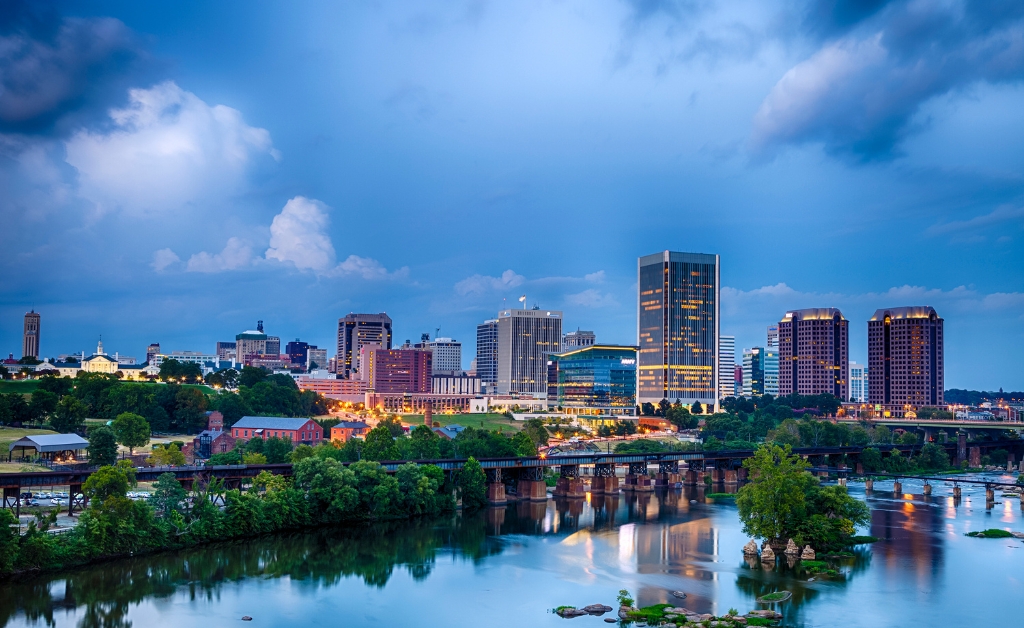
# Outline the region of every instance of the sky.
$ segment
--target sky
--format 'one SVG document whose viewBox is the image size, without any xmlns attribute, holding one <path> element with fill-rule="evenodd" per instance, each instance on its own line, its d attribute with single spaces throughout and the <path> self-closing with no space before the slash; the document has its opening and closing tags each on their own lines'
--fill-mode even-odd
<svg viewBox="0 0 1024 628">
<path fill-rule="evenodd" d="M 780 0 L 617 0 L 261 3 L 225 2 L 4 2 L 0 7 L 0 353 L 21 355 L 22 316 L 31 309 L 40 312 L 43 356 L 92 350 L 101 335 L 107 351 L 142 357 L 151 341 L 169 350 L 206 351 L 263 320 L 267 333 L 334 348 L 337 319 L 350 312 L 388 312 L 398 341 L 435 333 L 463 341 L 465 367 L 475 351 L 475 326 L 526 295 L 528 305 L 564 311 L 564 328 L 594 330 L 600 342 L 635 344 L 637 257 L 667 249 L 721 255 L 722 333 L 735 335 L 738 348 L 764 345 L 766 327 L 792 308 L 839 307 L 850 321 L 851 360 L 866 363 L 867 319 L 879 308 L 930 304 L 945 320 L 946 388 L 1024 390 L 1024 326 L 1024 4 L 1016 0 Z"/>
</svg>

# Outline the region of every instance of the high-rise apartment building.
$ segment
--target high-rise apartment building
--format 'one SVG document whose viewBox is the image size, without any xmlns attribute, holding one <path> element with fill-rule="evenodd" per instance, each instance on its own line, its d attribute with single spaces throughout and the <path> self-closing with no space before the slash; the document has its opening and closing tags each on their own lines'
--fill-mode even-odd
<svg viewBox="0 0 1024 628">
<path fill-rule="evenodd" d="M 427 341 L 426 346 L 433 352 L 433 373 L 450 373 L 462 371 L 462 347 L 460 342 L 451 338 L 436 338 L 432 341 Z"/>
<path fill-rule="evenodd" d="M 764 383 L 764 358 L 765 352 L 764 348 L 758 347 L 743 350 L 742 379 L 742 393 L 744 397 L 761 396 L 765 394 Z"/>
<path fill-rule="evenodd" d="M 811 308 L 787 312 L 779 324 L 779 395 L 784 396 L 795 393 L 803 395 L 831 394 L 842 400 L 849 399 L 848 364 L 848 322 L 837 308 Z"/>
<path fill-rule="evenodd" d="M 720 335 L 719 340 L 719 393 L 722 398 L 735 396 L 734 376 L 734 372 L 736 364 L 735 355 L 735 336 L 729 335 Z"/>
<path fill-rule="evenodd" d="M 764 394 L 779 397 L 779 355 L 777 347 L 766 347 L 764 351 L 764 357 L 763 361 L 764 369 Z"/>
<path fill-rule="evenodd" d="M 346 379 L 351 377 L 353 371 L 359 369 L 358 362 L 361 348 L 366 345 L 375 344 L 385 349 L 392 349 L 392 321 L 386 313 L 372 314 L 359 314 L 351 313 L 338 320 L 337 347 L 337 373 Z"/>
<path fill-rule="evenodd" d="M 868 381 L 868 367 L 853 361 L 849 361 L 849 376 L 850 394 L 849 401 L 853 402 L 864 403 L 868 401 L 869 382 Z"/>
<path fill-rule="evenodd" d="M 562 333 L 562 312 L 535 308 L 531 310 L 521 309 L 502 310 L 498 315 L 498 363 L 497 392 L 501 394 L 524 393 L 543 398 L 547 393 L 547 355 L 559 352 Z"/>
<path fill-rule="evenodd" d="M 718 255 L 664 251 L 659 253 L 642 257 L 638 259 L 638 287 L 639 403 L 657 403 L 664 399 L 690 404 L 697 402 L 717 409 L 719 398 L 720 259 Z"/>
<path fill-rule="evenodd" d="M 40 352 L 40 314 L 36 313 L 32 310 L 24 315 L 23 340 L 23 357 L 28 357 L 39 358 Z"/>
<path fill-rule="evenodd" d="M 567 351 L 573 349 L 592 346 L 596 343 L 596 334 L 592 331 L 585 331 L 577 329 L 576 331 L 571 331 L 563 334 L 561 348 L 562 351 Z"/>
<path fill-rule="evenodd" d="M 779 324 L 774 324 L 767 327 L 767 343 L 765 347 L 767 349 L 777 349 L 779 345 Z"/>
<path fill-rule="evenodd" d="M 895 407 L 895 411 L 901 412 L 904 407 L 934 406 L 943 404 L 944 360 L 943 320 L 929 305 L 878 309 L 868 322 L 868 403 Z"/>
<path fill-rule="evenodd" d="M 265 354 L 272 356 L 277 356 L 281 354 L 281 341 L 279 336 L 267 336 L 265 350 Z"/>
<path fill-rule="evenodd" d="M 154 359 L 157 355 L 161 354 L 161 349 L 159 343 L 152 343 L 147 347 L 146 354 L 146 359 L 147 363 L 152 364 Z"/>
<path fill-rule="evenodd" d="M 491 319 L 477 326 L 476 359 L 476 375 L 480 378 L 482 385 L 491 387 L 496 386 L 498 377 L 498 319 Z"/>
</svg>

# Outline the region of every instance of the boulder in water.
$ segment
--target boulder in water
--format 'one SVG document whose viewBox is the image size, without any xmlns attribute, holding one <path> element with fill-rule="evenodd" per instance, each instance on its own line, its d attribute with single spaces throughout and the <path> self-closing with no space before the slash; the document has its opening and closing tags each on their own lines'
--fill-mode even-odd
<svg viewBox="0 0 1024 628">
<path fill-rule="evenodd" d="M 758 553 L 757 546 L 754 541 L 755 540 L 750 540 L 743 548 L 744 555 L 755 555 Z"/>
<path fill-rule="evenodd" d="M 774 561 L 775 557 L 775 554 L 770 545 L 766 544 L 761 553 L 760 557 L 762 561 Z"/>
<path fill-rule="evenodd" d="M 801 560 L 815 560 L 816 556 L 816 552 L 808 545 L 806 545 L 801 554 Z"/>
<path fill-rule="evenodd" d="M 788 555 L 796 555 L 800 553 L 800 550 L 792 538 L 790 538 L 787 544 L 787 546 L 784 552 Z"/>
</svg>

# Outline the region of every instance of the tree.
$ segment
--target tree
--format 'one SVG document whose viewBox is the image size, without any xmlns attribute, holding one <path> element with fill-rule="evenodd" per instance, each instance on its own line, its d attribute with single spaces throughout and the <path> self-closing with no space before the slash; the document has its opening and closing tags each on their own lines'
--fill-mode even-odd
<svg viewBox="0 0 1024 628">
<path fill-rule="evenodd" d="M 468 458 L 458 476 L 458 486 L 464 510 L 472 510 L 487 506 L 487 490 L 485 473 L 477 460 L 472 456 Z"/>
<path fill-rule="evenodd" d="M 878 449 L 873 447 L 867 447 L 862 450 L 859 459 L 865 471 L 870 472 L 874 472 L 883 469 L 883 462 L 882 457 Z"/>
<path fill-rule="evenodd" d="M 93 429 L 89 434 L 88 458 L 90 464 L 95 466 L 114 465 L 117 461 L 117 442 L 113 431 L 105 426 Z"/>
<path fill-rule="evenodd" d="M 396 460 L 399 456 L 393 436 L 387 425 L 382 422 L 367 433 L 362 451 L 362 459 L 374 461 L 389 460 Z"/>
<path fill-rule="evenodd" d="M 512 444 L 516 451 L 517 456 L 537 456 L 537 447 L 532 440 L 526 433 L 521 431 L 514 435 L 512 439 Z"/>
<path fill-rule="evenodd" d="M 704 410 L 702 406 L 699 401 L 695 401 L 692 405 L 690 411 L 693 414 L 703 414 Z"/>
<path fill-rule="evenodd" d="M 175 405 L 174 418 L 179 429 L 186 433 L 197 433 L 205 429 L 207 424 L 206 412 L 208 405 L 208 399 L 199 389 L 182 387 L 175 396 Z"/>
<path fill-rule="evenodd" d="M 65 395 L 58 403 L 50 419 L 50 423 L 54 430 L 60 433 L 74 433 L 79 431 L 84 424 L 88 409 L 85 403 L 70 395 Z"/>
<path fill-rule="evenodd" d="M 681 430 L 698 428 L 699 420 L 696 416 L 692 415 L 687 408 L 680 406 L 673 405 L 667 412 L 666 417 L 677 429 Z"/>
<path fill-rule="evenodd" d="M 134 454 L 134 448 L 146 446 L 150 439 L 150 427 L 145 418 L 137 414 L 125 412 L 121 414 L 113 421 L 112 426 L 117 442 L 122 445 L 129 448 L 131 454 Z"/>
<path fill-rule="evenodd" d="M 146 461 L 154 466 L 181 466 L 186 464 L 186 460 L 184 455 L 175 443 L 169 443 L 163 446 L 154 445 L 151 456 Z"/>
<path fill-rule="evenodd" d="M 549 439 L 549 433 L 542 419 L 534 418 L 524 422 L 522 431 L 528 435 L 535 445 L 539 447 L 547 444 Z"/>
<path fill-rule="evenodd" d="M 799 524 L 806 515 L 805 492 L 812 477 L 805 471 L 809 465 L 798 456 L 792 454 L 792 449 L 788 444 L 785 448 L 772 444 L 767 444 L 758 448 L 752 457 L 744 461 L 743 466 L 748 469 L 750 482 L 740 488 L 736 502 L 745 534 L 769 541 L 772 545 L 785 544 L 789 536 L 794 534 Z"/>
<path fill-rule="evenodd" d="M 284 463 L 289 461 L 289 457 L 292 452 L 292 443 L 290 439 L 274 437 L 271 437 L 266 440 L 263 451 L 268 463 L 275 464 Z"/>
<path fill-rule="evenodd" d="M 242 463 L 246 465 L 258 465 L 267 464 L 267 457 L 261 453 L 251 452 L 243 455 L 242 459 Z"/>
<path fill-rule="evenodd" d="M 922 448 L 917 459 L 917 465 L 924 470 L 944 470 L 949 468 L 949 459 L 944 449 L 933 443 L 926 443 Z"/>
<path fill-rule="evenodd" d="M 239 376 L 238 381 L 239 386 L 251 387 L 265 380 L 268 374 L 268 373 L 265 369 L 249 366 L 244 366 Z"/>
<path fill-rule="evenodd" d="M 134 469 L 126 460 L 114 465 L 104 465 L 90 475 L 83 486 L 83 493 L 91 502 L 102 502 L 110 498 L 124 498 L 128 490 L 136 486 Z"/>
<path fill-rule="evenodd" d="M 410 438 L 410 458 L 416 460 L 432 460 L 439 458 L 439 449 L 438 442 L 440 437 L 425 425 L 421 425 L 413 429 Z"/>
<path fill-rule="evenodd" d="M 379 421 L 377 426 L 386 426 L 392 437 L 397 438 L 403 436 L 405 432 L 401 422 L 400 422 L 396 416 L 389 416 Z"/>
<path fill-rule="evenodd" d="M 43 420 L 50 416 L 57 407 L 58 399 L 56 394 L 45 390 L 37 389 L 32 393 L 30 407 L 30 414 L 37 420 Z"/>
<path fill-rule="evenodd" d="M 160 475 L 153 485 L 154 491 L 149 503 L 153 506 L 156 512 L 164 518 L 170 519 L 174 513 L 182 513 L 188 494 L 178 481 L 173 473 L 168 472 Z"/>
<path fill-rule="evenodd" d="M 655 409 L 653 404 L 649 402 L 646 402 L 641 405 L 642 416 L 655 416 Z"/>
<path fill-rule="evenodd" d="M 670 402 L 664 398 L 659 402 L 656 412 L 658 416 L 666 417 L 671 406 Z"/>
</svg>

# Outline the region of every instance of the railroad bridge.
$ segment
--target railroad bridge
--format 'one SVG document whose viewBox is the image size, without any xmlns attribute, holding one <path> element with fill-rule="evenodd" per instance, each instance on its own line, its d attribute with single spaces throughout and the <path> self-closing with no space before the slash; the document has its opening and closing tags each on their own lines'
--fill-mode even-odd
<svg viewBox="0 0 1024 628">
<path fill-rule="evenodd" d="M 644 492 L 684 484 L 695 485 L 709 477 L 713 483 L 737 484 L 747 478 L 742 462 L 753 455 L 753 450 L 724 450 L 711 452 L 671 452 L 640 454 L 570 453 L 564 455 L 505 458 L 486 458 L 478 460 L 487 477 L 488 501 L 500 505 L 512 499 L 540 501 L 548 499 L 544 474 L 548 467 L 558 472 L 554 497 L 583 498 L 589 478 L 589 492 L 593 495 L 618 494 L 620 490 Z M 222 481 L 225 488 L 240 488 L 265 470 L 276 475 L 291 476 L 292 464 L 196 465 L 173 467 L 143 467 L 136 469 L 136 479 L 141 482 L 153 482 L 166 473 L 172 473 L 185 488 L 208 484 L 213 480 Z M 3 490 L 3 507 L 20 510 L 19 496 L 25 492 L 44 487 L 69 486 L 68 514 L 87 505 L 81 488 L 94 469 L 78 470 L 0 474 L 0 486 Z M 858 460 L 865 447 L 796 447 L 793 452 L 804 457 L 819 474 L 837 474 L 842 478 L 851 473 L 864 474 Z M 1010 451 L 1011 460 L 1024 454 L 1024 441 L 983 441 L 968 443 L 962 439 L 956 443 L 942 445 L 956 462 L 968 460 L 972 466 L 978 466 L 982 453 L 1000 448 Z M 381 461 L 390 474 L 407 462 L 436 465 L 447 473 L 455 473 L 462 469 L 466 459 Z M 896 448 L 906 457 L 920 452 L 920 445 L 883 445 L 886 452 Z"/>
</svg>

